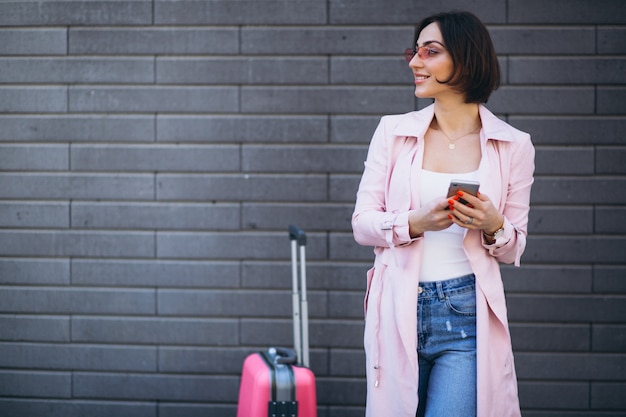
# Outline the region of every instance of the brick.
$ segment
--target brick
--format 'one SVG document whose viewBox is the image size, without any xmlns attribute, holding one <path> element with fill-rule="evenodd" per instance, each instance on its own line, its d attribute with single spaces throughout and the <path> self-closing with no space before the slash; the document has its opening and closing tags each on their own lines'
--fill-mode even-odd
<svg viewBox="0 0 626 417">
<path fill-rule="evenodd" d="M 4 367 L 39 369 L 97 370 L 104 369 L 110 370 L 148 372 L 156 370 L 156 347 L 127 347 L 88 345 L 0 343 L 0 364 Z"/>
<path fill-rule="evenodd" d="M 48 342 L 70 342 L 70 325 L 69 318 L 58 316 L 32 316 L 10 315 L 0 315 L 0 339 L 4 341 Z"/>
<path fill-rule="evenodd" d="M 67 93 L 66 87 L 47 86 L 39 87 L 30 86 L 26 87 L 6 87 L 0 86 L 0 112 L 7 113 L 32 112 L 34 113 L 39 112 L 45 113 L 52 112 L 65 112 L 68 106 Z"/>
<path fill-rule="evenodd" d="M 314 1 L 298 0 L 294 1 L 284 0 L 269 0 L 261 3 L 253 1 L 238 1 L 234 3 L 227 0 L 211 0 L 207 1 L 189 0 L 156 0 L 154 6 L 155 24 L 216 24 L 220 25 L 229 24 L 305 24 L 318 24 L 326 22 L 326 3 L 320 0 Z"/>
<path fill-rule="evenodd" d="M 344 407 L 350 405 L 356 405 L 361 406 L 365 404 L 366 392 L 366 384 L 364 376 L 359 378 L 327 378 L 319 380 L 317 392 L 318 402 L 323 404 L 334 405 L 340 405 Z M 350 386 L 350 389 L 341 388 L 346 386 Z"/>
<path fill-rule="evenodd" d="M 241 49 L 243 54 L 296 54 L 301 55 L 322 54 L 361 55 L 384 54 L 396 54 L 396 59 L 402 62 L 407 73 L 406 63 L 403 58 L 403 52 L 405 48 L 410 47 L 413 40 L 414 30 L 412 26 L 399 27 L 395 26 L 367 27 L 339 26 L 324 26 L 272 27 L 265 26 L 261 27 L 242 27 L 242 44 Z"/>
<path fill-rule="evenodd" d="M 623 278 L 626 276 L 626 267 L 622 265 L 594 265 L 593 287 L 594 292 L 603 293 L 626 293 L 626 279 Z"/>
<path fill-rule="evenodd" d="M 330 350 L 330 371 L 333 376 L 354 377 L 365 377 L 365 352 L 361 349 L 358 351 L 346 349 L 335 348 Z"/>
<path fill-rule="evenodd" d="M 562 353 L 522 353 L 518 352 L 515 356 L 517 374 L 520 379 L 531 379 L 535 380 L 556 379 L 566 381 L 596 381 L 600 380 L 607 381 L 616 381 L 621 379 L 620 374 L 624 369 L 626 357 L 618 354 Z"/>
<path fill-rule="evenodd" d="M 574 58 L 566 57 L 509 57 L 509 83 L 514 84 L 623 84 L 626 80 L 624 69 L 626 65 L 626 58 L 616 57 L 578 57 Z M 562 70 L 567 67 L 567 71 Z"/>
<path fill-rule="evenodd" d="M 624 204 L 625 198 L 614 191 L 625 188 L 626 184 L 622 178 L 618 177 L 606 177 L 561 177 L 556 180 L 552 177 L 536 177 L 531 196 L 531 204 Z"/>
<path fill-rule="evenodd" d="M 337 116 L 332 116 L 330 120 L 330 138 L 331 142 L 344 143 L 354 143 L 369 144 L 376 128 L 381 118 L 376 116 L 347 115 L 345 116 L 339 115 Z"/>
<path fill-rule="evenodd" d="M 210 345 L 214 346 L 233 345 L 238 344 L 238 328 L 237 321 L 232 319 L 191 319 L 108 317 L 72 317 L 72 342 L 84 343 L 146 344 L 155 345 L 167 344 L 172 345 Z"/>
<path fill-rule="evenodd" d="M 291 320 L 283 319 L 266 318 L 262 319 L 251 319 L 245 318 L 241 320 L 240 328 L 241 336 L 241 344 L 259 346 L 291 346 L 293 343 L 293 325 Z"/>
<path fill-rule="evenodd" d="M 283 57 L 263 58 L 194 58 L 166 57 L 157 59 L 157 82 L 167 84 L 328 84 L 328 60 L 324 58 Z"/>
<path fill-rule="evenodd" d="M 49 228 L 69 228 L 69 204 L 65 202 L 3 202 L 0 206 L 0 227 L 13 228 L 28 228 L 32 227 Z"/>
<path fill-rule="evenodd" d="M 586 352 L 590 350 L 591 330 L 589 324 L 567 324 L 535 323 L 531 324 L 519 323 L 510 323 L 511 336 L 514 350 L 527 352 L 531 351 L 568 352 Z"/>
<path fill-rule="evenodd" d="M 590 26 L 584 27 L 578 26 L 574 27 L 560 26 L 556 27 L 536 26 L 521 26 L 507 25 L 503 26 L 490 27 L 489 31 L 496 50 L 498 54 L 525 55 L 550 55 L 559 54 L 590 55 L 596 53 L 596 29 Z"/>
<path fill-rule="evenodd" d="M 626 224 L 623 220 L 626 213 L 626 207 L 595 207 L 594 226 L 594 231 L 599 234 L 626 234 Z"/>
<path fill-rule="evenodd" d="M 327 118 L 323 116 L 261 116 L 247 115 L 201 116 L 159 115 L 157 119 L 158 142 L 165 142 L 270 142 L 305 142 L 326 141 L 328 128 Z"/>
<path fill-rule="evenodd" d="M 509 23 L 522 23 L 526 24 L 533 23 L 560 24 L 583 24 L 592 22 L 598 24 L 626 23 L 626 18 L 623 12 L 623 2 L 620 0 L 606 0 L 602 2 L 602 7 L 597 7 L 596 3 L 591 2 L 584 0 L 554 0 L 548 3 L 538 0 L 511 0 L 508 4 L 507 14 Z"/>
<path fill-rule="evenodd" d="M 286 291 L 264 290 L 251 291 L 247 290 L 234 291 L 228 290 L 171 290 L 161 289 L 158 293 L 159 315 L 179 316 L 183 315 L 227 317 L 231 316 L 248 317 L 291 317 L 291 300 L 290 293 Z M 308 295 L 310 317 L 316 317 L 326 311 L 326 303 L 323 295 L 309 290 Z"/>
<path fill-rule="evenodd" d="M 373 246 L 361 246 L 355 242 L 352 233 L 332 233 L 330 237 L 330 259 L 337 260 L 346 260 L 373 261 L 374 259 Z"/>
<path fill-rule="evenodd" d="M 626 383 L 594 382 L 591 385 L 591 407 L 595 409 L 608 410 L 622 410 L 626 409 L 626 400 L 623 394 L 626 387 Z"/>
<path fill-rule="evenodd" d="M 592 350 L 595 352 L 617 352 L 617 353 L 626 351 L 626 325 L 622 324 L 616 325 L 610 325 L 598 323 L 591 325 L 592 333 L 591 332 L 592 340 L 591 338 Z"/>
<path fill-rule="evenodd" d="M 239 110 L 238 96 L 236 87 L 182 87 L 160 86 L 105 87 L 93 86 L 71 86 L 69 93 L 69 109 L 73 112 L 233 112 Z"/>
<path fill-rule="evenodd" d="M 289 316 L 291 304 L 287 302 L 281 302 L 289 299 L 288 293 L 276 291 L 249 292 L 218 290 L 206 290 L 202 291 L 190 290 L 159 290 L 158 297 L 159 313 L 163 315 L 192 315 L 215 316 L 229 316 L 233 315 L 244 316 L 259 316 L 266 317 Z"/>
<path fill-rule="evenodd" d="M 535 164 L 536 166 L 535 175 L 594 175 L 594 156 L 595 150 L 592 146 L 580 147 L 571 146 L 566 148 L 553 146 L 536 146 Z"/>
<path fill-rule="evenodd" d="M 156 375 L 133 373 L 116 374 L 109 373 L 76 372 L 73 378 L 73 393 L 75 398 L 152 400 L 167 401 L 221 402 L 226 398 L 236 398 L 239 386 L 239 377 L 211 375 L 203 376 L 171 375 L 160 374 Z"/>
<path fill-rule="evenodd" d="M 246 115 L 225 115 L 221 116 L 207 115 L 158 115 L 157 120 L 158 142 L 176 142 L 180 141 L 189 142 L 267 142 L 287 143 L 304 142 L 327 142 L 328 130 L 327 116 L 306 116 L 268 115 L 264 116 Z"/>
<path fill-rule="evenodd" d="M 193 230 L 211 229 L 216 230 L 231 230 L 239 228 L 240 218 L 239 206 L 234 204 L 196 204 L 156 203 L 86 203 L 74 202 L 72 206 L 72 216 L 71 220 L 73 228 L 135 229 L 147 229 L 160 230 L 175 229 L 182 230 L 186 229 Z"/>
<path fill-rule="evenodd" d="M 489 107 L 493 112 L 502 113 L 511 113 L 522 114 L 526 113 L 557 114 L 569 113 L 580 114 L 593 114 L 595 109 L 594 102 L 594 89 L 591 87 L 554 87 L 550 86 L 542 87 L 533 87 L 505 86 L 496 91 L 489 100 Z"/>
<path fill-rule="evenodd" d="M 247 145 L 242 147 L 242 167 L 244 171 L 277 172 L 331 172 L 335 173 L 348 172 L 362 172 L 362 161 L 366 159 L 367 148 L 363 146 L 340 146 L 336 145 L 326 146 L 294 146 L 288 147 L 276 145 Z"/>
<path fill-rule="evenodd" d="M 363 339 L 364 323 L 362 317 L 362 296 L 358 304 L 361 308 L 361 317 L 357 320 L 337 320 L 327 321 L 318 325 L 314 320 L 311 324 L 310 335 L 313 345 L 344 348 L 352 348 L 361 349 L 363 345 Z"/>
<path fill-rule="evenodd" d="M 597 94 L 597 114 L 613 114 L 618 115 L 626 113 L 626 106 L 624 102 L 626 99 L 626 88 L 611 86 L 613 87 L 598 87 Z M 626 70 L 626 65 L 622 68 Z"/>
<path fill-rule="evenodd" d="M 255 229 L 275 229 L 284 227 L 287 224 L 296 224 L 305 229 L 340 230 L 345 230 L 350 229 L 350 220 L 354 207 L 349 205 L 311 204 L 249 204 L 245 203 L 242 209 L 242 224 L 244 228 Z"/>
<path fill-rule="evenodd" d="M 65 285 L 70 283 L 70 264 L 68 259 L 28 259 L 4 257 L 0 259 L 0 283 L 5 284 L 16 284 L 25 285 L 34 284 L 57 285 Z"/>
<path fill-rule="evenodd" d="M 3 396 L 26 397 L 32 397 L 37 396 L 44 397 L 71 398 L 71 374 L 68 372 L 28 372 L 18 371 L 0 370 L 0 391 Z M 7 411 L 3 407 L 1 409 Z"/>
<path fill-rule="evenodd" d="M 96 55 L 109 54 L 149 54 L 153 55 L 174 54 L 228 54 L 237 53 L 239 49 L 239 38 L 238 29 L 234 27 L 214 27 L 210 28 L 190 27 L 144 27 L 122 28 L 72 27 L 69 31 L 69 54 L 92 54 Z"/>
<path fill-rule="evenodd" d="M 0 301 L 0 312 L 7 313 L 71 314 L 77 314 L 81 313 L 88 314 L 154 314 L 156 310 L 154 290 L 124 289 L 70 289 L 55 287 L 51 292 L 49 288 L 9 287 L 0 287 L 0 293 L 3 297 Z"/>
<path fill-rule="evenodd" d="M 597 30 L 597 52 L 600 54 L 622 54 L 626 53 L 626 28 L 620 27 L 605 27 L 599 26 Z"/>
<path fill-rule="evenodd" d="M 520 403 L 523 408 L 536 408 L 569 410 L 576 409 L 585 409 L 589 407 L 589 384 L 585 382 L 544 382 L 536 381 L 528 382 L 524 381 L 519 384 L 519 391 Z"/>
<path fill-rule="evenodd" d="M 413 77 L 404 59 L 399 56 L 394 58 L 380 57 L 332 57 L 330 76 L 332 84 L 375 84 L 379 85 L 390 84 L 405 84 L 410 85 Z M 358 71 L 353 70 L 358 67 Z"/>
<path fill-rule="evenodd" d="M 342 291 L 329 294 L 329 316 L 335 318 L 350 318 L 363 319 L 364 317 L 363 305 L 364 291 L 358 291 L 352 292 Z"/>
<path fill-rule="evenodd" d="M 371 266 L 371 264 L 350 262 L 307 262 L 307 289 L 329 290 L 356 290 L 365 291 L 365 273 Z M 249 288 L 275 288 L 288 289 L 292 287 L 291 276 L 291 268 L 290 263 L 277 261 L 243 261 L 242 266 L 242 287 Z"/>
<path fill-rule="evenodd" d="M 33 173 L 0 173 L 0 194 L 1 198 L 30 199 L 82 199 L 151 200 L 154 196 L 154 176 L 139 174 L 81 174 L 49 173 L 45 174 Z"/>
<path fill-rule="evenodd" d="M 328 406 L 326 414 L 317 414 L 321 417 L 330 417 L 334 415 L 340 415 L 344 417 L 358 417 L 364 415 L 365 411 L 365 406 L 359 406 L 361 407 L 355 406 L 350 407 L 348 406 L 341 406 Z"/>
<path fill-rule="evenodd" d="M 27 29 L 21 28 L 4 28 L 0 30 L 0 55 L 65 55 L 67 52 L 67 29 L 63 28 L 31 28 Z"/>
<path fill-rule="evenodd" d="M 533 235 L 536 234 L 588 234 L 593 233 L 594 227 L 594 211 L 592 207 L 562 207 L 552 206 L 548 207 L 532 206 L 529 216 L 528 233 Z"/>
<path fill-rule="evenodd" d="M 148 232 L 112 232 L 50 231 L 26 231 L 9 230 L 0 232 L 0 247 L 4 255 L 23 256 L 85 256 L 108 257 L 151 257 L 154 253 L 154 242 L 153 235 Z"/>
<path fill-rule="evenodd" d="M 509 266 L 501 266 L 501 271 L 506 291 L 510 293 L 518 292 L 523 293 L 539 293 L 541 294 L 552 293 L 556 294 L 561 293 L 565 290 L 568 293 L 588 293 L 592 292 L 593 280 L 593 272 L 591 266 L 583 265 L 531 265 L 524 263 L 521 268 Z"/>
<path fill-rule="evenodd" d="M 626 159 L 626 148 L 618 147 L 608 147 L 598 146 L 595 150 L 595 172 L 598 174 L 614 174 L 618 175 L 622 174 L 626 174 L 626 167 L 624 163 Z"/>
<path fill-rule="evenodd" d="M 72 259 L 72 283 L 81 286 L 89 285 L 107 287 L 132 287 L 136 286 L 165 287 L 228 288 L 238 287 L 240 281 L 239 262 L 225 261 L 176 261 L 154 260 L 122 260 Z"/>
<path fill-rule="evenodd" d="M 79 2 L 68 0 L 51 0 L 41 1 L 28 0 L 24 1 L 5 1 L 0 4 L 0 25 L 6 26 L 17 25 L 96 25 L 119 24 L 152 24 L 152 1 L 148 0 L 113 1 L 108 0 Z"/>
<path fill-rule="evenodd" d="M 329 87 L 321 89 L 317 87 L 260 87 L 244 86 L 241 90 L 241 104 L 243 112 L 272 113 L 312 113 L 316 114 L 325 113 L 352 113 L 357 109 L 362 113 L 397 113 L 413 109 L 413 96 L 405 87 Z"/>
<path fill-rule="evenodd" d="M 399 24 L 407 24 L 416 25 L 421 18 L 446 10 L 458 9 L 463 10 L 467 9 L 467 4 L 459 0 L 448 0 L 442 3 L 424 4 L 418 3 L 408 0 L 396 1 L 391 9 L 387 3 L 379 1 L 369 1 L 364 3 L 358 0 L 335 0 L 330 3 L 329 16 L 331 23 L 336 24 Z M 484 23 L 504 23 L 506 19 L 506 8 L 504 3 L 493 0 L 486 0 L 473 4 L 472 10 Z"/>
<path fill-rule="evenodd" d="M 71 166 L 73 171 L 121 171 L 128 172 L 157 171 L 161 172 L 176 171 L 181 172 L 240 171 L 240 147 L 235 145 L 210 145 L 206 146 L 172 145 L 97 145 L 74 145 L 71 149 Z"/>
<path fill-rule="evenodd" d="M 581 145 L 614 145 L 626 143 L 626 138 L 619 132 L 626 128 L 626 121 L 623 117 L 571 116 L 557 116 L 511 116 L 507 119 L 512 125 L 524 131 L 531 132 L 534 144 Z"/>
<path fill-rule="evenodd" d="M 549 262 L 570 263 L 574 264 L 587 262 L 608 263 L 618 263 L 622 261 L 626 242 L 622 236 L 598 236 L 546 237 L 536 237 L 530 236 L 529 243 L 523 258 L 526 262 Z"/>
<path fill-rule="evenodd" d="M 157 257 L 193 259 L 219 259 L 223 260 L 234 259 L 289 259 L 289 244 L 285 235 L 272 232 L 250 232 L 243 235 L 239 232 L 201 232 L 197 233 L 175 232 L 157 232 Z M 313 235 L 309 234 L 307 242 L 307 258 L 311 260 L 326 257 L 326 240 L 324 235 Z"/>
<path fill-rule="evenodd" d="M 237 374 L 241 372 L 242 365 L 246 357 L 249 353 L 249 349 L 228 347 L 224 348 L 171 347 L 161 347 L 159 351 L 159 370 L 164 373 L 209 374 Z"/>
<path fill-rule="evenodd" d="M 292 276 L 291 263 L 286 260 L 278 261 L 257 260 L 255 261 L 243 261 L 241 265 L 242 287 L 253 289 L 257 288 L 262 289 L 292 289 Z M 324 289 L 323 284 L 318 283 L 319 273 L 315 274 L 318 267 L 317 263 L 312 263 L 307 261 L 307 286 L 308 290 L 315 289 Z M 313 273 L 316 278 L 311 278 Z"/>
<path fill-rule="evenodd" d="M 288 176 L 278 175 L 251 174 L 241 175 L 209 175 L 157 174 L 157 200 L 171 200 L 208 201 L 226 200 L 253 201 L 257 200 L 268 201 L 317 201 L 326 199 L 327 187 L 326 175 L 292 175 Z M 0 184 L 2 183 L 0 175 Z"/>
<path fill-rule="evenodd" d="M 76 231 L 58 230 L 54 231 L 40 230 L 27 231 L 11 230 L 0 231 L 0 251 L 6 256 L 74 256 L 107 257 L 153 257 L 155 249 L 154 233 L 146 232 Z"/>
<path fill-rule="evenodd" d="M 330 201 L 337 202 L 347 202 L 354 203 L 358 189 L 358 186 L 361 179 L 361 175 L 331 174 L 329 187 L 330 197 Z"/>
<path fill-rule="evenodd" d="M 616 296 L 608 297 L 604 296 L 584 295 L 577 294 L 567 295 L 557 295 L 553 294 L 544 296 L 539 294 L 527 295 L 509 294 L 507 299 L 510 321 L 536 322 L 555 321 L 567 323 L 594 322 L 619 323 L 624 312 L 624 297 Z"/>
<path fill-rule="evenodd" d="M 154 58 L 130 58 L 110 57 L 106 58 L 92 57 L 72 57 L 56 58 L 46 57 L 44 58 L 0 58 L 0 70 L 3 75 L 3 82 L 8 83 L 117 83 L 121 84 L 130 83 L 152 83 L 154 79 Z"/>
<path fill-rule="evenodd" d="M 0 166 L 3 171 L 61 171 L 69 169 L 68 145 L 0 145 Z"/>
<path fill-rule="evenodd" d="M 47 417 L 80 417 L 88 415 L 91 417 L 105 417 L 113 415 L 120 417 L 156 417 L 156 403 L 124 402 L 78 401 L 74 399 L 61 400 L 55 399 L 54 400 L 29 398 L 25 399 L 5 398 L 0 398 L 0 409 L 12 416 L 25 416 L 44 415 Z"/>
<path fill-rule="evenodd" d="M 183 403 L 174 402 L 170 403 L 158 402 L 158 417 L 219 417 L 232 415 L 236 415 L 237 411 L 237 404 L 228 404 L 228 405 L 212 403 L 207 404 Z M 232 397 L 236 398 L 237 394 L 233 394 Z"/>
<path fill-rule="evenodd" d="M 22 115 L 0 116 L 0 141 L 18 141 L 23 142 L 27 141 L 64 142 L 94 142 L 117 141 L 121 139 L 125 142 L 153 142 L 156 135 L 155 130 L 154 116 L 134 115 L 67 115 Z"/>
</svg>

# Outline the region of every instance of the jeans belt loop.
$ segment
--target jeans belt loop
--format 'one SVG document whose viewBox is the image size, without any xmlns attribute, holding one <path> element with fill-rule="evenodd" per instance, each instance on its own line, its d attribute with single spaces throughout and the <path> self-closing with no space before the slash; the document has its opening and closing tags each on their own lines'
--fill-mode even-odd
<svg viewBox="0 0 626 417">
<path fill-rule="evenodd" d="M 436 284 L 437 292 L 439 300 L 439 301 L 443 302 L 446 298 L 443 288 L 443 284 L 441 281 L 437 281 Z"/>
</svg>

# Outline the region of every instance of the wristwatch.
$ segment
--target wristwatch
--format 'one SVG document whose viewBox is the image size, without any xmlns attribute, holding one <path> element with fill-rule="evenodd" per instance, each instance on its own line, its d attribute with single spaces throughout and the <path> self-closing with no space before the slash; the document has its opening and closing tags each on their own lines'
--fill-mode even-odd
<svg viewBox="0 0 626 417">
<path fill-rule="evenodd" d="M 488 234 L 484 232 L 485 235 L 490 238 L 494 240 L 496 240 L 502 236 L 504 232 L 504 225 L 501 227 L 492 234 Z"/>
</svg>

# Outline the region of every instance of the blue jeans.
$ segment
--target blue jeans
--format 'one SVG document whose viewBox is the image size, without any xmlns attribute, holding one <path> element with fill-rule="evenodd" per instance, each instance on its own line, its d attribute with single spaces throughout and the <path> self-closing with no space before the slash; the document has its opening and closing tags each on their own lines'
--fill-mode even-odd
<svg viewBox="0 0 626 417">
<path fill-rule="evenodd" d="M 421 283 L 418 292 L 418 341 L 419 375 L 418 392 L 419 398 L 418 417 L 476 417 L 477 397 L 476 364 L 476 304 L 475 275 L 470 275 L 443 281 Z"/>
</svg>

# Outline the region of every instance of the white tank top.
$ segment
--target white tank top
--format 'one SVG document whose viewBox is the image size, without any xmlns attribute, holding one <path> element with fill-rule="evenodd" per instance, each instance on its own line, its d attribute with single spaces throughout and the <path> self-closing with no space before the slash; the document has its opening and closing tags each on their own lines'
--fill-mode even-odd
<svg viewBox="0 0 626 417">
<path fill-rule="evenodd" d="M 424 246 L 423 259 L 419 281 L 426 282 L 439 281 L 464 276 L 473 272 L 462 245 L 466 229 L 460 227 L 453 223 L 449 228 L 439 231 L 428 231 L 424 233 L 423 242 Z M 476 180 L 478 171 L 467 173 L 439 173 L 422 169 L 419 182 L 419 199 L 422 206 L 438 198 L 446 197 L 450 181 L 454 179 Z"/>
</svg>

